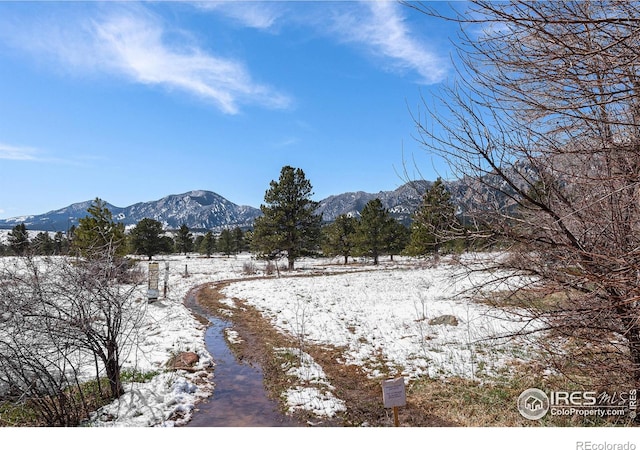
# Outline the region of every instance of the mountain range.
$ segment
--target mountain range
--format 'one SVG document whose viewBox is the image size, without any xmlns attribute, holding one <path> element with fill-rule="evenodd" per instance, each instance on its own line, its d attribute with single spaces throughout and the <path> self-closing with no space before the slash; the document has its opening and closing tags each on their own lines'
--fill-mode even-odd
<svg viewBox="0 0 640 450">
<path fill-rule="evenodd" d="M 106 203 L 106 207 L 110 210 L 115 221 L 120 222 L 127 226 L 133 226 L 144 218 L 150 218 L 161 222 L 165 229 L 176 229 L 185 223 L 191 230 L 218 230 L 237 227 L 248 228 L 252 226 L 254 219 L 262 214 L 260 209 L 250 206 L 240 206 L 213 192 L 202 190 L 195 190 L 182 194 L 170 195 L 156 201 L 142 202 L 123 208 Z M 413 212 L 419 207 L 423 192 L 433 183 L 421 180 L 407 183 L 392 191 L 382 191 L 378 193 L 352 192 L 331 196 L 320 201 L 317 213 L 322 214 L 324 222 L 331 222 L 342 213 L 357 217 L 367 202 L 378 197 L 396 219 L 408 223 Z M 29 230 L 51 231 L 66 231 L 73 225 L 78 225 L 78 219 L 87 216 L 87 211 L 93 200 L 88 200 L 43 214 L 0 219 L 0 229 L 10 229 L 22 222 Z"/>
</svg>

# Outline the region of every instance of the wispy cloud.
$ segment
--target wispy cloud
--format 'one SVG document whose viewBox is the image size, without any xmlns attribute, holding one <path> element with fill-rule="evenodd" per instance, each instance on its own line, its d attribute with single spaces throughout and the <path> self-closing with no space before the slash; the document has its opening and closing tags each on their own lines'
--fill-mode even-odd
<svg viewBox="0 0 640 450">
<path fill-rule="evenodd" d="M 32 161 L 41 161 L 40 153 L 38 150 L 28 147 L 21 147 L 0 143 L 0 160 Z"/>
<path fill-rule="evenodd" d="M 127 4 L 118 9 L 110 8 L 108 14 L 96 19 L 76 19 L 78 23 L 61 25 L 51 23 L 29 36 L 22 32 L 21 46 L 52 58 L 69 70 L 95 71 L 116 74 L 136 83 L 159 86 L 188 93 L 212 103 L 225 114 L 237 114 L 241 104 L 257 104 L 264 107 L 276 109 L 287 108 L 291 105 L 291 99 L 276 89 L 254 80 L 249 70 L 241 61 L 216 56 L 199 48 L 185 30 L 167 30 L 164 21 L 139 5 L 132 6 Z"/>
<path fill-rule="evenodd" d="M 0 160 L 24 161 L 25 162 L 45 164 L 65 165 L 70 166 L 87 166 L 87 163 L 97 159 L 97 157 L 88 153 L 84 153 L 80 156 L 74 156 L 61 158 L 48 151 L 32 147 L 12 145 L 0 142 Z"/>
<path fill-rule="evenodd" d="M 331 29 L 340 40 L 357 44 L 385 63 L 388 70 L 415 71 L 420 77 L 420 82 L 426 84 L 433 84 L 441 81 L 446 77 L 449 65 L 448 60 L 440 55 L 425 42 L 417 38 L 410 28 L 401 10 L 401 5 L 391 1 L 365 1 L 357 3 L 357 8 L 348 13 L 343 10 L 338 14 L 333 14 L 333 25 Z"/>
<path fill-rule="evenodd" d="M 171 46 L 163 40 L 163 30 L 158 22 L 136 15 L 120 15 L 99 23 L 94 23 L 96 46 L 106 58 L 105 62 L 114 69 L 141 83 L 162 85 L 167 87 L 180 89 L 212 101 L 225 113 L 234 114 L 239 112 L 239 103 L 256 103 L 271 108 L 287 108 L 291 100 L 285 95 L 268 86 L 255 82 L 246 67 L 241 62 L 215 56 L 206 53 L 194 46 Z"/>
<path fill-rule="evenodd" d="M 263 30 L 269 30 L 276 26 L 283 13 L 282 4 L 274 2 L 248 2 L 244 1 L 240 2 L 220 1 L 204 1 L 193 4 L 202 9 L 216 12 L 226 16 L 234 20 L 243 26 Z"/>
<path fill-rule="evenodd" d="M 279 148 L 277 149 L 292 147 L 290 146 L 296 145 L 300 142 L 300 138 L 293 136 L 287 136 L 278 141 L 274 142 L 272 145 L 273 148 Z"/>
<path fill-rule="evenodd" d="M 307 27 L 332 39 L 336 39 L 344 44 L 357 46 L 377 59 L 385 69 L 405 73 L 413 72 L 419 76 L 418 82 L 424 84 L 438 83 L 447 76 L 450 61 L 429 44 L 426 37 L 419 38 L 409 25 L 404 14 L 408 9 L 395 1 L 387 0 L 362 0 L 360 1 L 334 2 L 330 1 L 292 2 L 285 6 L 279 2 L 248 2 L 210 1 L 198 3 L 201 7 L 233 19 L 244 26 L 269 31 L 288 25 Z"/>
</svg>

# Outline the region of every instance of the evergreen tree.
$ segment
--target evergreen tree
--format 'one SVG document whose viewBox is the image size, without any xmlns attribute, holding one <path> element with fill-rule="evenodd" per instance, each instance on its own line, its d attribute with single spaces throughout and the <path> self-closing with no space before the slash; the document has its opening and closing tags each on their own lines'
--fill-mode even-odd
<svg viewBox="0 0 640 450">
<path fill-rule="evenodd" d="M 31 246 L 36 254 L 41 255 L 51 255 L 55 253 L 55 242 L 51 237 L 48 232 L 39 232 L 32 241 Z"/>
<path fill-rule="evenodd" d="M 281 170 L 279 181 L 271 181 L 269 190 L 265 194 L 265 205 L 261 205 L 262 216 L 255 220 L 252 246 L 263 258 L 272 259 L 282 253 L 287 253 L 288 269 L 293 271 L 295 261 L 298 257 L 309 254 L 316 250 L 320 235 L 321 216 L 315 214 L 318 204 L 310 198 L 313 194 L 311 183 L 307 180 L 303 171 L 289 166 L 284 166 Z"/>
<path fill-rule="evenodd" d="M 235 246 L 232 232 L 228 229 L 223 229 L 219 237 L 218 242 L 218 250 L 225 255 L 228 256 L 234 253 Z"/>
<path fill-rule="evenodd" d="M 424 193 L 420 208 L 415 212 L 411 230 L 411 237 L 407 252 L 413 255 L 425 255 L 431 253 L 439 254 L 442 245 L 450 240 L 449 235 L 458 222 L 455 215 L 455 208 L 451 200 L 451 196 L 441 179 L 439 177 L 430 188 Z"/>
<path fill-rule="evenodd" d="M 245 249 L 244 234 L 241 228 L 237 227 L 232 231 L 233 236 L 234 252 L 235 254 L 240 253 Z"/>
<path fill-rule="evenodd" d="M 154 255 L 162 252 L 163 246 L 161 236 L 163 232 L 163 224 L 156 220 L 148 218 L 144 218 L 130 231 L 130 240 L 131 250 L 136 254 L 142 254 L 147 256 L 150 261 Z"/>
<path fill-rule="evenodd" d="M 386 249 L 387 242 L 389 238 L 393 220 L 390 216 L 386 208 L 384 208 L 380 199 L 376 198 L 368 202 L 363 209 L 356 228 L 356 242 L 359 253 L 373 258 L 375 266 L 379 263 L 379 257 Z"/>
<path fill-rule="evenodd" d="M 408 244 L 410 239 L 410 231 L 405 225 L 395 219 L 391 219 L 388 226 L 386 244 L 384 248 L 385 252 L 389 255 L 391 260 L 393 261 L 393 256 L 401 254 L 404 251 Z"/>
<path fill-rule="evenodd" d="M 169 254 L 174 253 L 175 249 L 175 243 L 174 239 L 170 236 L 164 235 L 165 236 L 161 236 L 161 253 L 165 254 Z"/>
<path fill-rule="evenodd" d="M 55 233 L 53 240 L 54 240 L 54 253 L 58 255 L 65 255 L 68 253 L 70 244 L 69 241 L 62 232 L 59 231 Z"/>
<path fill-rule="evenodd" d="M 211 256 L 216 250 L 216 246 L 217 244 L 215 235 L 209 230 L 202 238 L 201 242 L 198 248 L 201 254 L 206 254 L 207 257 L 211 257 Z"/>
<path fill-rule="evenodd" d="M 114 254 L 120 256 L 126 255 L 124 224 L 114 222 L 111 211 L 106 207 L 106 203 L 97 197 L 86 211 L 90 214 L 79 220 L 79 226 L 74 230 L 73 248 L 83 256 L 90 257 L 95 255 Z"/>
<path fill-rule="evenodd" d="M 30 245 L 27 228 L 23 222 L 13 227 L 12 229 L 8 234 L 8 239 L 9 247 L 13 252 L 15 254 L 19 256 L 26 254 L 29 249 Z"/>
<path fill-rule="evenodd" d="M 193 250 L 193 238 L 192 234 L 186 224 L 182 224 L 177 233 L 175 240 L 176 251 L 179 253 L 184 253 L 185 255 Z"/>
<path fill-rule="evenodd" d="M 323 232 L 323 251 L 326 256 L 335 256 L 339 255 L 344 257 L 344 264 L 348 264 L 348 258 L 351 254 L 356 244 L 355 237 L 357 219 L 343 214 L 337 217 L 334 222 L 324 227 Z"/>
<path fill-rule="evenodd" d="M 194 238 L 193 243 L 193 249 L 198 252 L 202 254 L 201 247 L 205 237 L 205 235 L 199 234 Z"/>
</svg>

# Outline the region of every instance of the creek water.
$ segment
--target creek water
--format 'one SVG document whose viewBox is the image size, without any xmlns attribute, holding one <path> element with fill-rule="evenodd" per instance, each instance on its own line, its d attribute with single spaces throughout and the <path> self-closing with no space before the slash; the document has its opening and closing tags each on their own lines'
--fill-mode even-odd
<svg viewBox="0 0 640 450">
<path fill-rule="evenodd" d="M 260 367 L 238 361 L 228 346 L 224 334 L 225 329 L 231 327 L 231 322 L 212 316 L 210 312 L 198 305 L 195 299 L 195 291 L 191 291 L 185 300 L 185 305 L 193 312 L 209 320 L 210 324 L 205 334 L 205 344 L 215 363 L 214 372 L 214 388 L 213 395 L 197 405 L 192 417 L 186 427 L 293 427 L 302 425 L 279 411 L 277 402 L 269 398 L 265 392 L 263 373 Z"/>
</svg>

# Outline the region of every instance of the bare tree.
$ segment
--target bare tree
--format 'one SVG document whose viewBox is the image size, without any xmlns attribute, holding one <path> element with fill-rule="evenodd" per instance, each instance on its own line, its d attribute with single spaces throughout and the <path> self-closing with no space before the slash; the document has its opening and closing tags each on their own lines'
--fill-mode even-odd
<svg viewBox="0 0 640 450">
<path fill-rule="evenodd" d="M 566 368 L 567 359 L 606 388 L 616 384 L 640 388 L 640 79 L 640 4 L 626 1 L 530 2 L 519 1 L 499 2 L 475 0 L 469 9 L 443 19 L 456 21 L 460 26 L 459 62 L 456 82 L 432 102 L 424 98 L 425 114 L 415 114 L 420 141 L 427 150 L 447 160 L 454 174 L 467 183 L 465 221 L 476 225 L 477 237 L 490 235 L 510 244 L 510 257 L 496 262 L 494 267 L 536 279 L 536 297 L 544 299 L 544 303 L 532 301 L 532 291 L 515 293 L 510 297 L 529 312 L 528 318 L 544 322 L 550 343 L 563 345 L 547 349 L 560 370 Z M 425 14 L 438 14 L 426 5 L 408 4 Z"/>
<path fill-rule="evenodd" d="M 79 423 L 95 406 L 95 401 L 85 395 L 81 385 L 95 377 L 101 394 L 100 378 L 106 376 L 110 389 L 103 399 L 118 398 L 124 392 L 120 376 L 121 356 L 131 342 L 137 323 L 143 312 L 132 302 L 137 279 L 123 279 L 129 271 L 127 263 L 107 251 L 102 258 L 72 261 L 65 258 L 20 258 L 0 267 L 0 382 L 0 397 L 13 402 L 26 402 L 36 408 L 43 423 L 49 425 L 67 426 Z"/>
<path fill-rule="evenodd" d="M 104 368 L 109 385 L 112 398 L 117 398 L 124 392 L 120 376 L 122 353 L 131 340 L 143 311 L 133 303 L 133 295 L 140 280 L 128 278 L 123 280 L 129 269 L 129 262 L 122 258 L 93 258 L 76 264 L 63 264 L 55 287 L 57 298 L 51 302 L 51 307 L 55 309 L 64 325 L 59 332 L 60 336 L 74 343 L 98 358 Z"/>
</svg>

